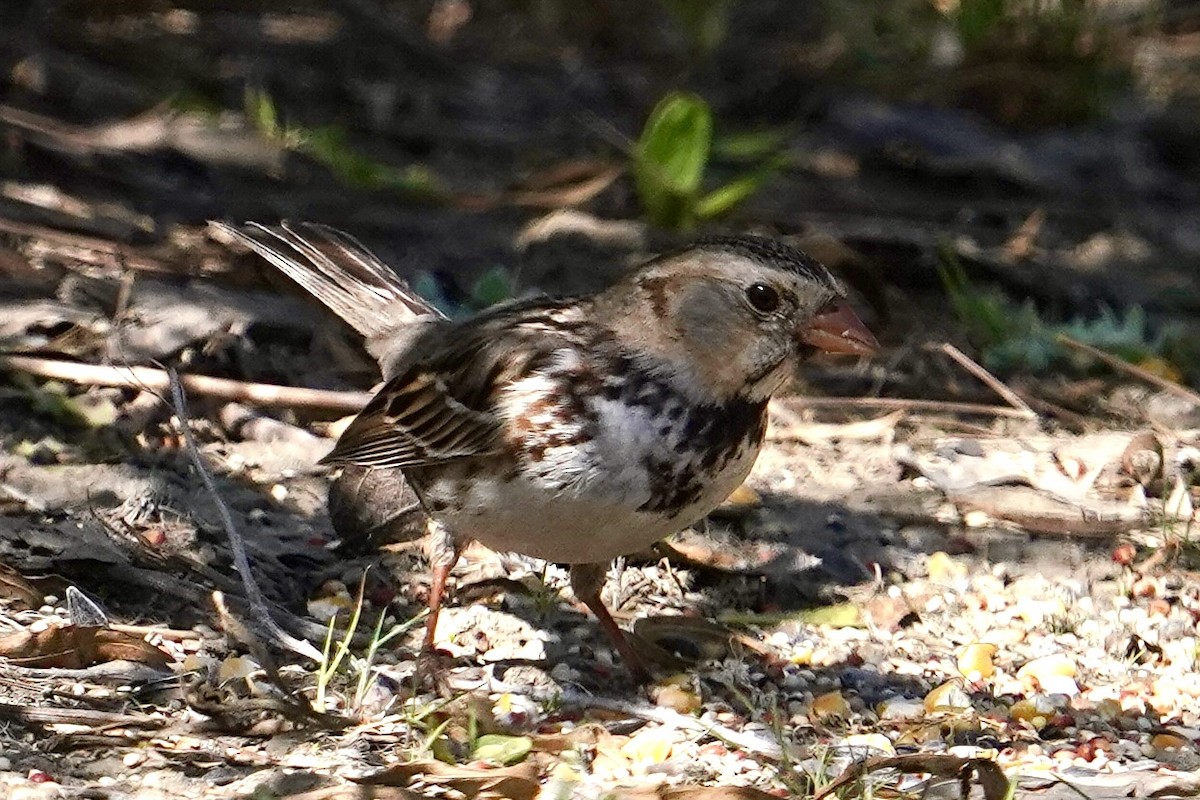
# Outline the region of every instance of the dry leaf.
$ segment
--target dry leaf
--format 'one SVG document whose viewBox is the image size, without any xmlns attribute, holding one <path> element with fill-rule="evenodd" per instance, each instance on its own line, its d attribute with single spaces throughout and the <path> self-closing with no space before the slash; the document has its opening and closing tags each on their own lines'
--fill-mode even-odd
<svg viewBox="0 0 1200 800">
<path fill-rule="evenodd" d="M 642 657 L 672 669 L 681 669 L 706 660 L 723 659 L 731 653 L 731 645 L 735 641 L 757 653 L 764 651 L 760 643 L 721 624 L 707 619 L 674 615 L 641 617 L 635 622 L 631 642 Z"/>
<path fill-rule="evenodd" d="M 959 671 L 968 681 L 975 682 L 989 678 L 996 672 L 993 660 L 999 648 L 993 644 L 975 642 L 960 648 L 957 654 L 957 667 Z"/>
<path fill-rule="evenodd" d="M 0 562 L 0 600 L 9 600 L 14 602 L 20 610 L 36 608 L 42 604 L 43 594 L 35 588 L 16 570 Z"/>
<path fill-rule="evenodd" d="M 675 739 L 674 730 L 659 727 L 657 728 L 645 728 L 632 736 L 621 748 L 622 755 L 635 765 L 649 765 L 658 764 L 666 760 L 670 756 Z"/>
<path fill-rule="evenodd" d="M 510 193 L 506 199 L 515 205 L 540 207 L 554 209 L 580 205 L 589 201 L 611 186 L 624 171 L 622 165 L 596 160 L 574 160 L 561 163 L 528 178 L 519 189 Z"/>
<path fill-rule="evenodd" d="M 825 721 L 832 719 L 848 719 L 851 714 L 850 705 L 840 691 L 835 691 L 816 696 L 811 705 L 811 713 L 814 718 Z"/>
<path fill-rule="evenodd" d="M 838 778 L 824 786 L 813 796 L 812 800 L 819 800 L 836 793 L 848 785 L 875 771 L 893 769 L 905 774 L 924 773 L 945 778 L 957 778 L 960 782 L 960 797 L 970 796 L 970 782 L 973 777 L 982 788 L 985 800 L 1003 800 L 1008 796 L 1009 780 L 995 762 L 980 758 L 963 758 L 958 756 L 935 754 L 914 754 L 900 756 L 872 758 L 850 765 Z"/>
<path fill-rule="evenodd" d="M 132 661 L 159 667 L 168 665 L 172 660 L 167 654 L 135 635 L 103 628 L 68 625 L 61 627 L 51 627 L 34 633 L 22 631 L 0 638 L 0 656 L 9 659 L 13 664 L 26 667 L 78 669 L 98 663 L 120 660 Z"/>
<path fill-rule="evenodd" d="M 606 795 L 616 800 L 778 800 L 777 796 L 752 787 L 734 786 L 681 786 L 671 787 L 659 786 L 628 789 L 619 789 Z"/>
<path fill-rule="evenodd" d="M 863 441 L 887 438 L 893 434 L 897 425 L 907 412 L 899 410 L 877 418 L 841 423 L 820 423 L 801 420 L 793 411 L 777 404 L 770 407 L 775 419 L 768 433 L 768 439 L 772 441 L 794 441 L 806 444 L 816 444 L 832 441 Z"/>
<path fill-rule="evenodd" d="M 286 794 L 286 800 L 427 800 L 427 795 L 410 789 L 390 786 L 364 786 L 357 784 L 344 784 L 336 786 L 331 786 L 295 794 Z"/>
<path fill-rule="evenodd" d="M 502 798 L 506 800 L 533 800 L 539 790 L 537 766 L 528 763 L 510 767 L 491 769 L 481 769 L 448 765 L 439 761 L 427 760 L 395 765 L 355 780 L 360 783 L 373 785 L 406 786 L 419 776 L 426 783 L 451 788 L 469 798 Z"/>
<path fill-rule="evenodd" d="M 894 597 L 885 594 L 881 594 L 870 598 L 865 604 L 863 611 L 863 617 L 874 627 L 890 633 L 897 631 L 906 624 L 911 624 L 919 619 L 919 615 L 910 600 L 906 596 Z"/>
<path fill-rule="evenodd" d="M 612 736 L 603 726 L 597 723 L 583 724 L 566 733 L 554 733 L 538 734 L 533 737 L 533 746 L 535 751 L 554 754 L 569 750 L 573 750 L 580 746 L 594 746 L 602 739 L 608 739 Z"/>
<path fill-rule="evenodd" d="M 972 707 L 970 698 L 962 688 L 958 680 L 954 679 L 946 682 L 931 690 L 925 697 L 923 702 L 926 710 L 930 712 L 958 712 L 968 710 Z"/>
</svg>

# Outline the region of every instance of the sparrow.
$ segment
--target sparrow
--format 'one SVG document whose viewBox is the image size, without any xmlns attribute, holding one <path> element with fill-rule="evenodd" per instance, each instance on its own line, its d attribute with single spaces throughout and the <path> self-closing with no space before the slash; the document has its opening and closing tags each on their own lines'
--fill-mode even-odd
<svg viewBox="0 0 1200 800">
<path fill-rule="evenodd" d="M 803 252 L 776 240 L 751 236 L 713 236 L 651 259 L 599 293 L 565 298 L 535 297 L 503 303 L 464 319 L 448 319 L 350 235 L 316 224 L 217 226 L 271 263 L 365 337 L 365 348 L 379 362 L 385 383 L 345 430 L 323 463 L 345 468 L 355 481 L 387 486 L 402 472 L 427 516 L 432 578 L 423 648 L 431 652 L 447 578 L 464 545 L 473 540 L 497 551 L 510 551 L 568 565 L 573 593 L 591 610 L 637 681 L 646 680 L 646 667 L 600 598 L 612 559 L 638 551 L 701 520 L 747 478 L 765 438 L 768 399 L 788 383 L 799 363 L 816 351 L 866 356 L 878 343 L 845 301 L 846 291 L 827 269 Z M 407 509 L 391 508 L 369 515 L 380 519 Z M 379 495 L 396 505 L 398 491 Z"/>
</svg>

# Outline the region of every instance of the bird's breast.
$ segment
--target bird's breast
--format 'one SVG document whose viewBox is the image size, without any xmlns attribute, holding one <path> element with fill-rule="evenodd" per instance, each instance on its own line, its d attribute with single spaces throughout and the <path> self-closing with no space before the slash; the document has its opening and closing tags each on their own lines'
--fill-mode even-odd
<svg viewBox="0 0 1200 800">
<path fill-rule="evenodd" d="M 424 493 L 453 499 L 440 511 L 446 524 L 461 537 L 477 539 L 489 547 L 570 563 L 598 562 L 638 550 L 693 523 L 721 502 L 748 474 L 758 453 L 765 428 L 765 405 L 740 401 L 724 405 L 699 405 L 673 389 L 665 380 L 625 369 L 592 369 L 571 350 L 557 355 L 548 367 L 515 381 L 502 392 L 499 405 L 510 455 L 495 458 L 494 469 L 472 470 L 470 461 L 429 473 L 436 478 Z"/>
</svg>

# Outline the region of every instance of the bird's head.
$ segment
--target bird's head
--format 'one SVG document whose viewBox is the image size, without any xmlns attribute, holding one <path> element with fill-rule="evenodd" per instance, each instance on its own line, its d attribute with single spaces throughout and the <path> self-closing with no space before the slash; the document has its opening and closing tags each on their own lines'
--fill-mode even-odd
<svg viewBox="0 0 1200 800">
<path fill-rule="evenodd" d="M 707 238 L 646 263 L 610 292 L 610 318 L 620 337 L 632 343 L 631 351 L 652 354 L 655 370 L 671 372 L 676 384 L 702 400 L 717 402 L 738 397 L 755 401 L 764 400 L 783 386 L 800 360 L 817 351 L 865 355 L 874 351 L 878 343 L 845 301 L 845 290 L 824 266 L 795 248 L 771 239 L 742 236 Z"/>
</svg>

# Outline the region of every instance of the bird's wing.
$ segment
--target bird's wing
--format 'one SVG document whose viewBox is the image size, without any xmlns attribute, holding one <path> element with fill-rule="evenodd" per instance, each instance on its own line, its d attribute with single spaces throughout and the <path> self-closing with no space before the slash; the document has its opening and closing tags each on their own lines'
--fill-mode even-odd
<svg viewBox="0 0 1200 800">
<path fill-rule="evenodd" d="M 426 466 L 468 456 L 476 456 L 496 452 L 500 420 L 486 409 L 472 408 L 457 399 L 444 374 L 418 366 L 398 376 L 383 387 L 345 431 L 332 452 L 323 459 L 325 463 L 397 468 Z"/>
<path fill-rule="evenodd" d="M 465 322 L 435 326 L 410 346 L 414 356 L 376 395 L 343 434 L 333 451 L 323 460 L 327 463 L 399 468 L 427 466 L 465 457 L 485 455 L 499 451 L 502 445 L 501 421 L 495 405 L 506 385 L 537 370 L 562 344 L 561 334 L 527 322 L 558 303 L 541 299 L 500 308 Z"/>
</svg>

